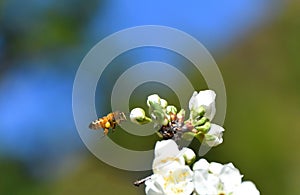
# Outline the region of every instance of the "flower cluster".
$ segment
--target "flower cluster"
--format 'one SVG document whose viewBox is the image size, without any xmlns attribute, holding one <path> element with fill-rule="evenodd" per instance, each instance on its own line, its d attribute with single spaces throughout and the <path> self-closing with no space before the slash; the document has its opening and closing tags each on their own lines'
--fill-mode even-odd
<svg viewBox="0 0 300 195">
<path fill-rule="evenodd" d="M 130 118 L 132 122 L 142 125 L 150 122 L 154 122 L 154 127 L 163 140 L 156 143 L 155 148 L 155 157 L 152 165 L 153 175 L 139 181 L 135 182 L 135 185 L 139 185 L 144 182 L 146 186 L 145 191 L 147 195 L 176 195 L 174 194 L 187 195 L 259 195 L 260 193 L 251 181 L 242 181 L 242 176 L 237 168 L 234 167 L 232 163 L 224 164 L 213 162 L 209 163 L 203 158 L 196 162 L 196 155 L 192 149 L 184 147 L 180 150 L 176 142 L 182 139 L 190 141 L 196 139 L 204 145 L 211 147 L 217 146 L 223 142 L 222 136 L 224 129 L 220 126 L 211 122 L 214 117 L 216 112 L 215 101 L 216 95 L 214 91 L 210 90 L 204 90 L 206 91 L 194 92 L 189 102 L 189 118 L 185 121 L 185 110 L 181 109 L 180 112 L 174 105 L 169 105 L 166 100 L 161 98 L 156 94 L 150 95 L 147 100 L 147 105 L 149 108 L 150 117 L 147 117 L 144 110 L 140 108 L 133 109 L 130 114 Z"/>
<path fill-rule="evenodd" d="M 173 195 L 177 194 L 184 195 L 196 194 L 201 195 L 259 195 L 259 192 L 251 181 L 246 181 L 242 182 L 242 176 L 239 171 L 231 163 L 223 165 L 215 162 L 208 163 L 205 159 L 201 159 L 194 164 L 192 170 L 188 165 L 195 159 L 195 155 L 191 149 L 185 148 L 179 151 L 177 144 L 172 140 L 158 141 L 155 147 L 155 157 L 153 163 L 153 175 L 145 182 L 146 186 L 145 190 L 147 195 Z"/>
<path fill-rule="evenodd" d="M 168 105 L 168 102 L 164 99 L 160 98 L 157 94 L 150 95 L 147 100 L 147 106 L 149 107 L 149 111 L 150 117 L 147 117 L 144 110 L 141 108 L 135 108 L 131 111 L 130 116 L 131 121 L 135 123 L 143 125 L 150 122 L 154 122 L 154 128 L 158 130 L 159 135 L 164 139 L 173 139 L 176 141 L 182 139 L 189 141 L 195 138 L 199 140 L 200 142 L 209 146 L 209 147 L 213 147 L 221 144 L 223 140 L 222 137 L 224 129 L 220 125 L 212 124 L 211 122 L 216 112 L 215 104 L 215 100 L 216 96 L 215 92 L 211 90 L 204 90 L 206 91 L 194 92 L 194 93 L 189 102 L 190 117 L 184 122 L 185 110 L 181 109 L 178 113 L 178 109 L 173 105 Z"/>
</svg>

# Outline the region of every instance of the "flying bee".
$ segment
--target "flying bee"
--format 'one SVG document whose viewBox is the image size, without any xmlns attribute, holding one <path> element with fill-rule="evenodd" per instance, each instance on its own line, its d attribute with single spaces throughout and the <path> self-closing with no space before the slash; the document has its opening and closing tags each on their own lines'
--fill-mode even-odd
<svg viewBox="0 0 300 195">
<path fill-rule="evenodd" d="M 110 129 L 114 130 L 118 124 L 119 125 L 122 121 L 126 120 L 126 117 L 124 113 L 122 112 L 117 111 L 115 112 L 110 113 L 103 117 L 93 121 L 89 124 L 89 128 L 94 130 L 103 129 L 105 135 L 107 135 Z"/>
</svg>

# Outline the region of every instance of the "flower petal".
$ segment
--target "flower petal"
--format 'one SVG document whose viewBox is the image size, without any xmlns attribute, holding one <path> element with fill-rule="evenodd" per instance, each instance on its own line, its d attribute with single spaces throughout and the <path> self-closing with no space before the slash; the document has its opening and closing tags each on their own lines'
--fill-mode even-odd
<svg viewBox="0 0 300 195">
<path fill-rule="evenodd" d="M 209 166 L 208 170 L 212 173 L 216 175 L 219 175 L 222 170 L 224 165 L 220 164 L 221 163 L 211 162 L 209 165 Z"/>
<path fill-rule="evenodd" d="M 212 174 L 208 174 L 210 173 L 206 170 L 198 170 L 194 171 L 194 183 L 195 189 L 198 194 L 205 195 L 213 195 L 218 194 L 219 178 L 216 176 Z"/>
<path fill-rule="evenodd" d="M 145 184 L 146 186 L 145 191 L 147 195 L 164 195 L 164 192 L 162 187 L 159 182 L 159 181 L 163 180 L 162 176 L 155 174 L 151 176 L 151 179 L 146 181 Z"/>
<path fill-rule="evenodd" d="M 175 156 L 161 156 L 157 158 L 155 158 L 152 165 L 153 173 L 158 174 L 164 174 L 170 170 L 174 170 L 185 165 L 185 162 L 183 157 L 182 155 L 177 157 Z"/>
<path fill-rule="evenodd" d="M 174 140 L 168 139 L 170 140 L 167 140 L 157 141 L 155 147 L 155 158 L 160 156 L 163 155 L 168 154 L 170 156 L 177 156 L 179 153 L 180 152 L 176 143 Z"/>
<path fill-rule="evenodd" d="M 208 170 L 209 166 L 209 164 L 207 160 L 202 158 L 203 159 L 198 160 L 195 164 L 194 162 L 193 168 L 194 172 L 196 170 Z"/>
<path fill-rule="evenodd" d="M 186 164 L 183 155 L 183 151 L 179 151 L 178 147 L 175 141 L 173 140 L 162 140 L 164 141 L 159 141 L 156 143 L 155 150 L 155 157 L 153 161 L 152 168 L 154 173 L 161 174 L 171 169 L 175 169 Z"/>
<path fill-rule="evenodd" d="M 228 163 L 230 164 L 225 164 L 222 169 L 219 177 L 222 182 L 223 184 L 224 182 L 224 190 L 228 192 L 233 192 L 235 188 L 236 188 L 240 185 L 242 181 L 242 177 L 243 177 L 240 173 L 238 169 L 235 168 L 232 164 L 233 163 Z"/>
<path fill-rule="evenodd" d="M 190 169 L 189 166 L 183 166 L 173 170 L 170 170 L 168 174 L 163 175 L 164 179 L 165 179 L 164 192 L 169 195 L 170 193 L 170 195 L 174 194 L 189 195 L 194 191 L 194 186 L 192 181 L 193 177 L 193 173 Z"/>
<path fill-rule="evenodd" d="M 211 128 L 210 129 L 205 135 L 204 142 L 211 147 L 217 146 L 218 145 L 222 143 L 223 141 L 223 137 L 222 139 L 224 128 L 220 126 L 215 124 L 211 124 Z"/>
<path fill-rule="evenodd" d="M 206 112 L 204 116 L 211 120 L 212 120 L 215 115 L 216 111 L 215 104 L 216 93 L 214 91 L 210 90 L 203 90 L 205 91 L 200 91 L 197 95 L 197 92 L 194 92 L 189 102 L 189 109 L 197 111 L 200 107 L 201 106 L 203 106 L 204 107 Z"/>
<path fill-rule="evenodd" d="M 255 185 L 250 181 L 246 181 L 244 182 L 237 188 L 236 189 L 233 193 L 233 195 L 260 195 L 260 193 L 257 189 Z"/>
</svg>

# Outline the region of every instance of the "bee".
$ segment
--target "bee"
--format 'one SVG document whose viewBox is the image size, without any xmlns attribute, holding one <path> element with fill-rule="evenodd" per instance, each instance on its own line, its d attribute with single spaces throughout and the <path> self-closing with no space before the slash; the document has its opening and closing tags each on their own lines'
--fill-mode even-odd
<svg viewBox="0 0 300 195">
<path fill-rule="evenodd" d="M 114 130 L 118 124 L 119 125 L 122 121 L 126 120 L 126 117 L 124 113 L 123 112 L 115 111 L 117 112 L 112 112 L 103 117 L 93 121 L 89 124 L 89 128 L 94 130 L 103 129 L 105 135 L 107 135 L 110 129 Z"/>
</svg>

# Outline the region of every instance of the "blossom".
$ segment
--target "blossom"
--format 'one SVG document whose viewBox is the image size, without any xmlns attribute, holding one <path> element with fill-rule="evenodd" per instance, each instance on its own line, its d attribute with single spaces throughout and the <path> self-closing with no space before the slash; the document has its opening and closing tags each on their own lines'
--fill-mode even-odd
<svg viewBox="0 0 300 195">
<path fill-rule="evenodd" d="M 192 151 L 187 149 L 179 150 L 177 144 L 172 140 L 165 140 L 156 142 L 155 151 L 155 156 L 152 167 L 153 169 L 153 174 L 150 179 L 145 182 L 146 186 L 145 191 L 147 195 L 152 195 L 167 194 L 174 195 L 172 194 L 190 195 L 194 190 L 194 186 L 192 181 L 193 177 L 193 173 L 189 167 L 190 166 L 185 165 L 185 159 L 192 160 L 186 156 L 194 158 L 193 157 Z"/>
<path fill-rule="evenodd" d="M 190 195 L 194 190 L 194 186 L 192 181 L 193 177 L 193 173 L 188 166 L 183 166 L 177 168 L 173 170 L 170 170 L 162 174 L 153 174 L 150 179 L 145 182 L 146 186 L 145 191 L 147 195 L 160 195 L 158 194 L 167 195 Z"/>
<path fill-rule="evenodd" d="M 230 195 L 246 195 L 244 194 L 253 195 L 258 195 L 260 194 L 253 183 L 249 181 L 242 182 L 242 176 L 237 168 L 234 167 L 232 163 L 230 163 L 223 165 L 219 163 L 214 162 L 208 163 L 205 159 L 201 159 L 193 165 L 194 174 L 194 182 L 195 190 L 198 194 L 205 195 L 219 194 Z"/>
<path fill-rule="evenodd" d="M 222 139 L 224 128 L 216 124 L 212 124 L 211 121 L 214 117 L 216 112 L 215 101 L 216 97 L 216 93 L 211 90 L 205 90 L 198 93 L 194 92 L 189 102 L 190 115 L 190 119 L 189 119 L 191 123 L 194 127 L 194 132 L 186 135 L 186 137 L 190 137 L 194 135 L 200 141 L 211 147 L 217 146 L 223 142 L 223 137 Z"/>
<path fill-rule="evenodd" d="M 201 91 L 198 93 L 195 91 L 192 96 L 189 102 L 189 108 L 191 112 L 196 112 L 200 113 L 202 108 L 202 106 L 205 110 L 205 114 L 204 116 L 208 118 L 210 120 L 212 120 L 216 112 L 215 103 L 216 94 L 214 91 L 210 90 L 203 90 L 205 91 Z"/>
</svg>

